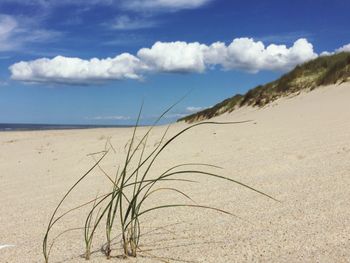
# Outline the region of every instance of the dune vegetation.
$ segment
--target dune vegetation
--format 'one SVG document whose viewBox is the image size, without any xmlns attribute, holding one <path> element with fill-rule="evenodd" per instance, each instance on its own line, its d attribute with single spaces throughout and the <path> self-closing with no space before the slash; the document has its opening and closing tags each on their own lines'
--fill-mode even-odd
<svg viewBox="0 0 350 263">
<path fill-rule="evenodd" d="M 274 81 L 264 85 L 260 85 L 250 90 L 246 93 L 244 95 L 238 94 L 219 103 L 212 107 L 182 118 L 177 121 L 185 121 L 189 123 L 209 119 L 227 112 L 231 112 L 240 107 L 245 106 L 262 107 L 279 98 L 285 96 L 305 90 L 311 90 L 321 86 L 345 82 L 350 76 L 350 52 L 344 52 L 328 56 L 321 56 L 313 60 L 297 66 L 293 70 Z"/>
<path fill-rule="evenodd" d="M 97 153 L 100 157 L 90 169 L 80 177 L 78 181 L 67 191 L 54 210 L 49 221 L 43 241 L 43 254 L 45 262 L 49 262 L 50 254 L 55 241 L 69 231 L 78 230 L 82 232 L 85 242 L 85 250 L 84 255 L 86 259 L 90 259 L 93 250 L 95 233 L 102 228 L 105 235 L 105 244 L 96 244 L 108 259 L 112 257 L 112 253 L 121 249 L 122 254 L 113 256 L 136 257 L 140 250 L 142 226 L 140 218 L 159 209 L 177 208 L 182 207 L 208 209 L 224 214 L 234 216 L 231 212 L 205 204 L 198 204 L 186 193 L 176 187 L 166 186 L 162 183 L 180 181 L 188 184 L 197 183 L 196 176 L 207 176 L 239 185 L 276 201 L 273 197 L 257 189 L 235 180 L 212 171 L 223 168 L 211 164 L 190 162 L 180 164 L 170 167 L 161 173 L 154 174 L 152 168 L 157 162 L 163 151 L 170 146 L 184 133 L 201 125 L 228 125 L 245 122 L 203 122 L 191 125 L 181 130 L 166 140 L 170 125 L 166 128 L 158 144 L 154 145 L 152 150 L 146 152 L 148 138 L 153 128 L 159 121 L 172 107 L 161 115 L 154 125 L 147 130 L 140 140 L 136 140 L 136 134 L 141 113 L 141 110 L 125 155 L 125 163 L 119 164 L 115 175 L 111 176 L 103 170 L 101 162 L 113 147 L 110 143 L 111 147 Z M 95 198 L 67 211 L 61 211 L 62 206 L 66 199 L 76 188 L 95 169 L 100 169 L 111 183 L 105 194 L 99 195 Z M 69 229 L 54 235 L 54 228 L 58 221 L 62 221 L 68 213 L 89 207 L 86 216 L 81 228 Z M 171 192 L 184 198 L 182 203 L 161 204 L 152 202 L 148 202 L 150 197 L 164 191 Z M 122 247 L 113 247 L 112 240 L 120 239 Z"/>
</svg>

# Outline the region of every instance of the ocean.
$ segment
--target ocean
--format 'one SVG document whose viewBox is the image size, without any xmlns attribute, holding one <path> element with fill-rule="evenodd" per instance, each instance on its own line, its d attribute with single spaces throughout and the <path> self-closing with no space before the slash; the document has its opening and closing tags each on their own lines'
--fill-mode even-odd
<svg viewBox="0 0 350 263">
<path fill-rule="evenodd" d="M 5 123 L 0 123 L 0 131 L 25 131 L 46 130 L 57 130 L 78 129 L 82 129 L 103 128 L 118 128 L 127 127 L 131 127 L 133 126 L 123 125 L 75 125 L 67 124 L 69 125 L 61 124 L 29 124 L 13 123 L 9 124 Z"/>
</svg>

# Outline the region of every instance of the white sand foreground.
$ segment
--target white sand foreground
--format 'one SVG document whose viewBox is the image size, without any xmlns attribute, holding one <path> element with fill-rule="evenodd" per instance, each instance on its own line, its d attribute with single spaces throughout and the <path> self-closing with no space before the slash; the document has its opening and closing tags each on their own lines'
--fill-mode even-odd
<svg viewBox="0 0 350 263">
<path fill-rule="evenodd" d="M 187 193 L 199 203 L 224 209 L 233 213 L 243 219 L 220 214 L 213 211 L 187 208 L 160 210 L 142 218 L 143 234 L 140 247 L 145 251 L 136 259 L 127 259 L 126 262 L 350 262 L 350 82 L 341 85 L 325 87 L 291 98 L 281 99 L 262 109 L 245 108 L 214 119 L 220 121 L 254 120 L 246 124 L 218 126 L 201 126 L 183 136 L 164 153 L 152 173 L 159 174 L 170 166 L 186 162 L 206 162 L 224 167 L 220 174 L 236 179 L 259 189 L 279 199 L 279 203 L 236 185 L 223 181 L 205 178 L 191 177 L 200 180 L 200 184 L 171 183 Z M 0 262 L 43 262 L 41 247 L 44 233 L 50 216 L 55 206 L 69 187 L 95 163 L 89 154 L 105 149 L 106 138 L 110 137 L 117 153 L 111 152 L 101 164 L 112 175 L 125 152 L 124 146 L 131 136 L 132 129 L 107 129 L 21 132 L 0 132 Z M 84 251 L 83 234 L 80 230 L 63 236 L 57 241 L 53 249 L 50 262 L 87 262 L 81 256 Z M 64 209 L 72 207 L 109 190 L 110 185 L 100 170 L 95 170 L 67 201 Z M 54 234 L 67 228 L 83 226 L 85 213 L 73 213 L 54 228 Z M 124 262 L 116 257 L 107 261 L 99 250 L 104 241 L 103 227 L 95 239 L 91 262 Z M 159 194 L 152 202 L 162 203 L 179 202 L 180 198 L 176 193 Z M 157 127 L 148 141 L 152 147 L 159 140 L 164 127 Z M 184 124 L 175 124 L 171 129 L 171 134 L 187 126 Z M 147 129 L 141 127 L 138 137 Z M 121 247 L 117 239 L 114 248 Z M 120 254 L 120 250 L 115 250 L 113 256 Z"/>
</svg>

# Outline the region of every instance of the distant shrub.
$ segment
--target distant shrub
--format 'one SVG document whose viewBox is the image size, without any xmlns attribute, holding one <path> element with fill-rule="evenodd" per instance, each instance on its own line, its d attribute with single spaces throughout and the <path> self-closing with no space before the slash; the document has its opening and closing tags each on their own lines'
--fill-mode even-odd
<svg viewBox="0 0 350 263">
<path fill-rule="evenodd" d="M 326 72 L 318 81 L 318 85 L 325 85 L 334 84 L 338 82 L 338 81 L 342 81 L 349 77 L 350 77 L 350 54 L 346 53 L 340 53 L 339 56 L 341 56 L 342 60 L 337 60 Z"/>
</svg>

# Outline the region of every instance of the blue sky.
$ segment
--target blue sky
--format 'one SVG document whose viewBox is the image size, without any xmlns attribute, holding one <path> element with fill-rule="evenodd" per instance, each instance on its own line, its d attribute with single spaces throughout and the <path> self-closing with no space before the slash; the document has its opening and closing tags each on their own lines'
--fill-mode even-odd
<svg viewBox="0 0 350 263">
<path fill-rule="evenodd" d="M 261 1 L 255 0 L 237 1 L 219 0 L 94 0 L 0 0 L 0 123 L 129 124 L 134 123 L 140 104 L 144 99 L 143 123 L 149 123 L 167 107 L 185 94 L 190 93 L 167 117 L 165 121 L 172 121 L 179 117 L 212 105 L 237 93 L 243 93 L 254 86 L 273 80 L 296 65 L 329 52 L 350 51 L 350 17 L 348 13 L 350 2 L 346 0 L 278 0 Z"/>
</svg>

